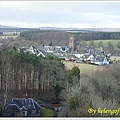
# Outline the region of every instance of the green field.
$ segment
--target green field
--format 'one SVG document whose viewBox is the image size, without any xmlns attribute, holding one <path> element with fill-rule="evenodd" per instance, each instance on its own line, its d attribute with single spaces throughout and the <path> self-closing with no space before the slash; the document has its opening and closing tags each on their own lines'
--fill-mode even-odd
<svg viewBox="0 0 120 120">
<path fill-rule="evenodd" d="M 120 41 L 120 40 L 98 40 L 94 40 L 94 42 L 97 48 L 100 41 L 102 41 L 103 45 L 103 46 L 107 46 L 109 41 L 110 42 L 114 45 L 115 48 L 117 46 L 118 42 L 119 41 Z M 90 42 L 90 41 L 85 42 L 87 43 L 88 46 Z"/>
</svg>

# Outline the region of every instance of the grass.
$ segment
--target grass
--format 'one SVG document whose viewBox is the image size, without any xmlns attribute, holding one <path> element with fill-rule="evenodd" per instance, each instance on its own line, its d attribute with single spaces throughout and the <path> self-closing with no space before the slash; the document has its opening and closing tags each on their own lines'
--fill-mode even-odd
<svg viewBox="0 0 120 120">
<path fill-rule="evenodd" d="M 53 117 L 57 116 L 55 112 L 54 111 L 54 110 L 46 108 L 47 107 L 42 107 L 41 109 L 40 116 L 43 117 Z"/>
<path fill-rule="evenodd" d="M 120 57 L 118 56 L 111 56 L 111 60 L 113 60 L 120 61 Z"/>
<path fill-rule="evenodd" d="M 106 46 L 107 46 L 109 41 L 110 42 L 114 45 L 115 48 L 117 46 L 118 42 L 119 41 L 120 41 L 120 40 L 98 40 L 94 40 L 94 42 L 97 48 L 100 41 L 102 41 L 103 45 Z M 87 43 L 88 46 L 90 41 L 85 42 Z"/>
<path fill-rule="evenodd" d="M 91 64 L 78 63 L 66 61 L 62 61 L 65 65 L 66 69 L 69 70 L 73 68 L 75 66 L 79 68 L 80 70 L 80 74 L 83 75 L 84 74 L 93 72 L 99 69 L 100 70 L 101 70 L 105 67 L 104 66 L 90 65 Z"/>
</svg>

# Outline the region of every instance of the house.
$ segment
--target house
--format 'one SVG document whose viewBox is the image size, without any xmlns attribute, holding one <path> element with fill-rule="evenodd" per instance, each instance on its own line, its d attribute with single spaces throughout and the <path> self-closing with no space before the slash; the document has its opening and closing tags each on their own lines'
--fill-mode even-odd
<svg viewBox="0 0 120 120">
<path fill-rule="evenodd" d="M 38 54 L 39 53 L 38 49 L 34 46 L 30 46 L 29 50 L 27 50 L 33 54 Z"/>
<path fill-rule="evenodd" d="M 29 47 L 28 52 L 32 53 L 33 54 L 37 54 L 35 55 L 40 56 L 41 54 L 42 57 L 46 57 L 45 52 L 42 50 L 41 50 L 34 46 L 30 46 L 30 49 Z"/>
<path fill-rule="evenodd" d="M 4 108 L 4 116 L 7 117 L 23 117 L 27 116 L 25 117 L 31 117 L 29 116 L 34 117 L 40 116 L 40 112 L 41 106 L 31 98 L 12 98 Z"/>
<path fill-rule="evenodd" d="M 96 56 L 95 61 L 94 59 L 94 64 L 99 65 L 108 65 L 109 63 L 109 62 L 106 57 L 107 56 Z"/>
<path fill-rule="evenodd" d="M 49 53 L 53 53 L 55 49 L 56 48 L 50 47 L 49 47 L 46 52 Z"/>
<path fill-rule="evenodd" d="M 70 47 L 68 46 L 62 46 L 64 47 L 60 48 L 60 51 L 63 53 L 69 53 L 70 51 Z"/>
<path fill-rule="evenodd" d="M 65 57 L 65 60 L 68 61 L 72 61 L 72 62 L 76 60 L 77 58 L 73 55 L 69 55 Z"/>
<path fill-rule="evenodd" d="M 94 59 L 94 54 L 93 56 L 92 54 L 88 56 L 87 60 L 93 61 Z"/>
<path fill-rule="evenodd" d="M 74 54 L 74 56 L 78 58 L 81 58 L 85 55 L 83 54 Z"/>
<path fill-rule="evenodd" d="M 90 56 L 89 53 L 88 54 L 84 54 L 84 56 L 82 56 L 83 60 L 86 61 L 87 61 L 87 60 L 89 57 Z"/>
<path fill-rule="evenodd" d="M 46 57 L 46 55 L 44 51 L 42 50 L 38 50 L 39 53 L 36 55 L 39 56 L 41 55 L 42 57 Z"/>
<path fill-rule="evenodd" d="M 83 59 L 81 58 L 77 59 L 76 58 L 76 63 L 82 63 L 83 61 Z"/>
</svg>

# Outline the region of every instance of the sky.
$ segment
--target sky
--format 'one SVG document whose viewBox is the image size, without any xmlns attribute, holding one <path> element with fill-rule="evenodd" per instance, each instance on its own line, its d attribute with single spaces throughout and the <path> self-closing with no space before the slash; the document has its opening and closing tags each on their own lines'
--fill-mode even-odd
<svg viewBox="0 0 120 120">
<path fill-rule="evenodd" d="M 29 28 L 48 27 L 58 27 L 65 28 L 69 27 L 80 28 L 120 28 L 120 2 L 118 1 L 89 1 L 85 2 L 81 1 L 0 1 L 0 25 L 14 26 L 19 27 Z"/>
</svg>

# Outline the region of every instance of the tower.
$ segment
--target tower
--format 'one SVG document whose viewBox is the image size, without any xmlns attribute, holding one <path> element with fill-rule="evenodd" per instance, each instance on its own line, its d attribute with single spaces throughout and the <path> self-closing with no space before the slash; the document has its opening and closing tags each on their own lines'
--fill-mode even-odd
<svg viewBox="0 0 120 120">
<path fill-rule="evenodd" d="M 73 52 L 75 49 L 75 40 L 74 35 L 71 35 L 69 38 L 69 47 L 73 48 L 72 49 Z"/>
</svg>

